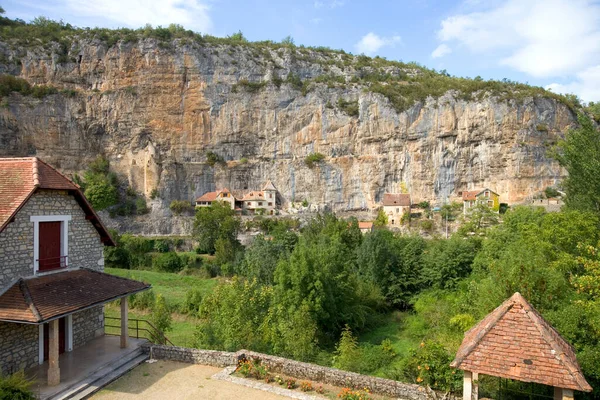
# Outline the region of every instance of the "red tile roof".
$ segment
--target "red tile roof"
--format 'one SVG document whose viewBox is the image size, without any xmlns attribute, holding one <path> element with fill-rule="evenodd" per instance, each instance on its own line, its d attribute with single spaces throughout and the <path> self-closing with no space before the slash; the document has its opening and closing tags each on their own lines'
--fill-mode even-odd
<svg viewBox="0 0 600 400">
<path fill-rule="evenodd" d="M 411 206 L 410 194 L 400 194 L 384 193 L 383 204 L 385 206 Z"/>
<path fill-rule="evenodd" d="M 373 226 L 373 222 L 363 222 L 359 221 L 358 224 L 359 229 L 372 229 Z"/>
<path fill-rule="evenodd" d="M 592 389 L 585 379 L 579 366 L 573 349 L 559 334 L 518 292 L 512 296 L 466 333 L 463 341 L 451 366 L 463 370 L 526 382 L 533 382 L 551 386 L 588 392 Z"/>
<path fill-rule="evenodd" d="M 252 191 L 245 195 L 242 199 L 242 201 L 251 201 L 256 200 L 263 201 L 265 200 L 264 193 L 259 191 Z"/>
<path fill-rule="evenodd" d="M 219 190 L 212 192 L 208 192 L 204 194 L 200 197 L 196 199 L 196 202 L 211 202 L 216 200 L 218 196 L 222 193 L 231 193 L 227 188 Z"/>
<path fill-rule="evenodd" d="M 115 245 L 108 232 L 77 185 L 64 175 L 48 164 L 36 157 L 27 158 L 0 158 L 0 232 L 2 232 L 19 210 L 38 189 L 57 190 L 67 190 L 73 195 L 88 217 L 90 221 L 98 231 L 104 243 L 110 245 Z"/>
<path fill-rule="evenodd" d="M 0 320 L 25 323 L 39 323 L 84 309 L 91 306 L 103 304 L 109 301 L 148 289 L 150 285 L 137 281 L 86 269 L 75 270 L 55 273 L 26 279 L 20 279 L 0 296 Z"/>
<path fill-rule="evenodd" d="M 468 191 L 463 191 L 462 195 L 463 201 L 472 201 L 476 200 L 477 196 L 487 190 L 488 191 L 497 195 L 497 193 L 487 188 L 481 188 L 483 189 L 479 189 Z"/>
</svg>

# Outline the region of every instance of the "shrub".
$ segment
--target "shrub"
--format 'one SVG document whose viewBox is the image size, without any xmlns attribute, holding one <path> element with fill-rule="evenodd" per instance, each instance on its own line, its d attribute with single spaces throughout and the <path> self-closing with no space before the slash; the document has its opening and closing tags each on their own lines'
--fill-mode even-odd
<svg viewBox="0 0 600 400">
<path fill-rule="evenodd" d="M 159 192 L 157 188 L 156 188 L 152 189 L 152 190 L 150 194 L 150 198 L 154 200 L 155 199 L 159 197 Z"/>
<path fill-rule="evenodd" d="M 35 400 L 36 397 L 31 389 L 33 382 L 27 379 L 23 371 L 21 371 L 9 376 L 0 376 L 0 400 Z"/>
<path fill-rule="evenodd" d="M 311 382 L 306 381 L 302 381 L 300 385 L 300 389 L 301 391 L 306 392 L 312 391 L 314 390 L 312 386 Z"/>
<path fill-rule="evenodd" d="M 100 178 L 86 183 L 85 196 L 96 210 L 102 210 L 115 204 L 118 202 L 118 193 L 117 188 L 106 179 Z"/>
<path fill-rule="evenodd" d="M 215 153 L 211 151 L 210 151 L 206 153 L 207 164 L 208 164 L 211 166 L 213 166 L 218 163 L 223 163 L 224 161 L 222 157 Z"/>
<path fill-rule="evenodd" d="M 182 313 L 186 314 L 197 315 L 199 311 L 203 296 L 201 291 L 196 288 L 192 288 L 186 292 L 185 299 L 182 308 Z"/>
<path fill-rule="evenodd" d="M 137 215 L 141 215 L 145 214 L 149 212 L 145 198 L 141 197 L 138 197 L 135 202 L 135 206 L 136 212 Z"/>
<path fill-rule="evenodd" d="M 420 221 L 421 228 L 423 231 L 428 232 L 432 232 L 433 230 L 434 225 L 433 220 L 427 219 Z"/>
<path fill-rule="evenodd" d="M 296 388 L 296 380 L 292 379 L 293 378 L 289 378 L 285 380 L 285 382 L 286 388 L 291 390 Z"/>
<path fill-rule="evenodd" d="M 150 289 L 130 296 L 129 304 L 131 308 L 134 308 L 140 310 L 151 310 L 156 302 L 156 298 L 154 292 Z"/>
<path fill-rule="evenodd" d="M 154 243 L 153 247 L 154 251 L 161 253 L 166 253 L 170 251 L 170 247 L 168 241 L 162 239 L 158 239 L 154 241 Z"/>
<path fill-rule="evenodd" d="M 546 132 L 546 134 L 549 130 L 548 126 L 544 124 L 539 124 L 536 126 L 536 130 L 542 132 Z"/>
<path fill-rule="evenodd" d="M 317 152 L 316 153 L 312 153 L 308 155 L 305 159 L 305 163 L 309 168 L 313 168 L 316 164 L 321 162 L 325 159 L 325 155 Z"/>
<path fill-rule="evenodd" d="M 244 157 L 243 156 L 240 160 L 240 164 L 247 164 L 248 162 L 248 158 Z"/>
<path fill-rule="evenodd" d="M 546 197 L 548 198 L 552 198 L 560 196 L 560 195 L 559 191 L 552 187 L 548 186 L 545 190 L 544 192 Z"/>
<path fill-rule="evenodd" d="M 192 210 L 192 206 L 191 205 L 188 201 L 182 200 L 173 200 L 170 204 L 169 208 L 175 215 L 179 215 L 185 212 L 187 212 Z"/>
<path fill-rule="evenodd" d="M 244 78 L 245 79 L 240 79 L 237 84 L 233 85 L 232 90 L 232 91 L 236 92 L 239 87 L 243 88 L 246 91 L 250 93 L 256 93 L 266 86 L 267 82 L 256 82 L 248 81 L 248 80 Z"/>
<path fill-rule="evenodd" d="M 455 392 L 462 386 L 462 375 L 456 374 L 456 370 L 450 367 L 453 356 L 446 350 L 442 344 L 434 341 L 426 341 L 421 343 L 417 349 L 412 351 L 411 356 L 403 366 L 404 376 L 409 379 L 419 384 L 431 387 L 431 388 L 448 392 Z"/>
<path fill-rule="evenodd" d="M 341 400 L 371 400 L 372 398 L 368 389 L 356 390 L 349 388 L 344 388 L 338 393 L 337 398 Z"/>
<path fill-rule="evenodd" d="M 165 253 L 162 253 L 153 258 L 152 264 L 154 270 L 158 271 L 167 272 L 179 272 L 183 268 L 183 264 L 181 258 L 174 252 L 169 252 Z"/>
<path fill-rule="evenodd" d="M 297 75 L 293 73 L 289 73 L 286 79 L 286 82 L 290 84 L 294 89 L 298 90 L 302 90 L 303 88 L 303 83 L 299 75 Z"/>
<path fill-rule="evenodd" d="M 159 294 L 156 299 L 148 319 L 153 326 L 160 331 L 159 333 L 151 332 L 150 339 L 153 343 L 162 344 L 166 344 L 163 335 L 172 330 L 171 323 L 172 325 L 172 317 L 166 302 L 163 296 Z"/>
<path fill-rule="evenodd" d="M 338 107 L 343 111 L 350 116 L 358 117 L 359 115 L 359 106 L 358 101 L 345 101 L 344 99 L 340 98 L 339 97 L 338 103 Z"/>
</svg>

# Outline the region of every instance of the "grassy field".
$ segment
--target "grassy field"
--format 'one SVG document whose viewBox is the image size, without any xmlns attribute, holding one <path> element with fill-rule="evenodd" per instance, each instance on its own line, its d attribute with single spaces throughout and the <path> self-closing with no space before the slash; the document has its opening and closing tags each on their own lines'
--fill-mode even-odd
<svg viewBox="0 0 600 400">
<path fill-rule="evenodd" d="M 218 278 L 207 279 L 195 276 L 183 276 L 178 274 L 172 273 L 138 270 L 131 270 L 111 268 L 106 268 L 105 272 L 114 275 L 139 280 L 151 284 L 155 294 L 161 294 L 165 299 L 169 305 L 178 305 L 183 303 L 186 295 L 187 291 L 193 288 L 197 288 L 205 295 L 211 292 L 219 282 Z"/>
</svg>

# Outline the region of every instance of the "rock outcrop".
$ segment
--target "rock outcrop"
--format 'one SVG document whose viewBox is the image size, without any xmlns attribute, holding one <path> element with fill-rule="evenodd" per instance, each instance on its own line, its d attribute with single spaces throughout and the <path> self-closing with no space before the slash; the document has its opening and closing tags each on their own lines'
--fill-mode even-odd
<svg viewBox="0 0 600 400">
<path fill-rule="evenodd" d="M 479 100 L 466 101 L 452 91 L 398 113 L 385 96 L 369 92 L 357 82 L 331 88 L 321 82 L 305 93 L 286 82 L 278 83 L 273 76 L 285 78 L 290 71 L 307 80 L 326 73 L 344 76 L 345 70 L 314 61 L 326 56 L 315 51 L 309 57 L 295 58 L 293 48 L 258 50 L 249 46 L 203 45 L 175 41 L 166 49 L 150 38 L 136 43 L 119 43 L 110 47 L 100 41 L 82 40 L 71 45 L 69 62 L 61 64 L 50 50 L 30 49 L 21 54 L 18 74 L 33 84 L 50 84 L 65 91 L 39 99 L 13 94 L 5 98 L 0 109 L 0 152 L 2 156 L 36 154 L 67 172 L 81 171 L 97 154 L 104 154 L 121 178 L 146 197 L 157 188 L 164 210 L 173 199 L 192 200 L 205 192 L 224 187 L 234 190 L 259 189 L 266 180 L 272 180 L 285 201 L 304 199 L 337 211 L 375 208 L 385 193 L 409 189 L 414 201 L 425 200 L 439 203 L 459 197 L 460 191 L 487 186 L 500 193 L 502 202 L 516 203 L 558 181 L 565 172 L 547 155 L 551 146 L 576 120 L 571 109 L 554 99 L 542 97 L 508 100 L 482 94 Z M 351 116 L 337 106 L 339 98 L 358 103 L 358 116 Z M 317 152 L 326 155 L 325 160 L 310 169 L 304 162 L 306 155 Z M 225 159 L 225 163 L 207 164 L 206 154 L 210 151 Z M 16 57 L 8 45 L 0 44 L 5 60 Z M 265 82 L 254 86 L 246 82 Z"/>
</svg>

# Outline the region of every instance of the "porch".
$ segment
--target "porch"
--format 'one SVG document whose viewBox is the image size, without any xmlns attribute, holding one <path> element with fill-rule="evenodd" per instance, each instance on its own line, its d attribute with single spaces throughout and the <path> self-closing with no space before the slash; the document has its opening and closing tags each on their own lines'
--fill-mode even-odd
<svg viewBox="0 0 600 400">
<path fill-rule="evenodd" d="M 120 366 L 125 366 L 141 356 L 140 345 L 146 341 L 145 339 L 128 338 L 128 346 L 121 349 L 121 338 L 117 336 L 110 336 L 106 335 L 93 339 L 84 345 L 70 352 L 65 352 L 59 356 L 60 374 L 60 384 L 52 386 L 48 386 L 48 376 L 49 366 L 48 361 L 25 372 L 28 377 L 35 380 L 33 390 L 41 400 L 51 399 L 78 389 L 84 389 L 108 374 L 119 370 Z"/>
</svg>

